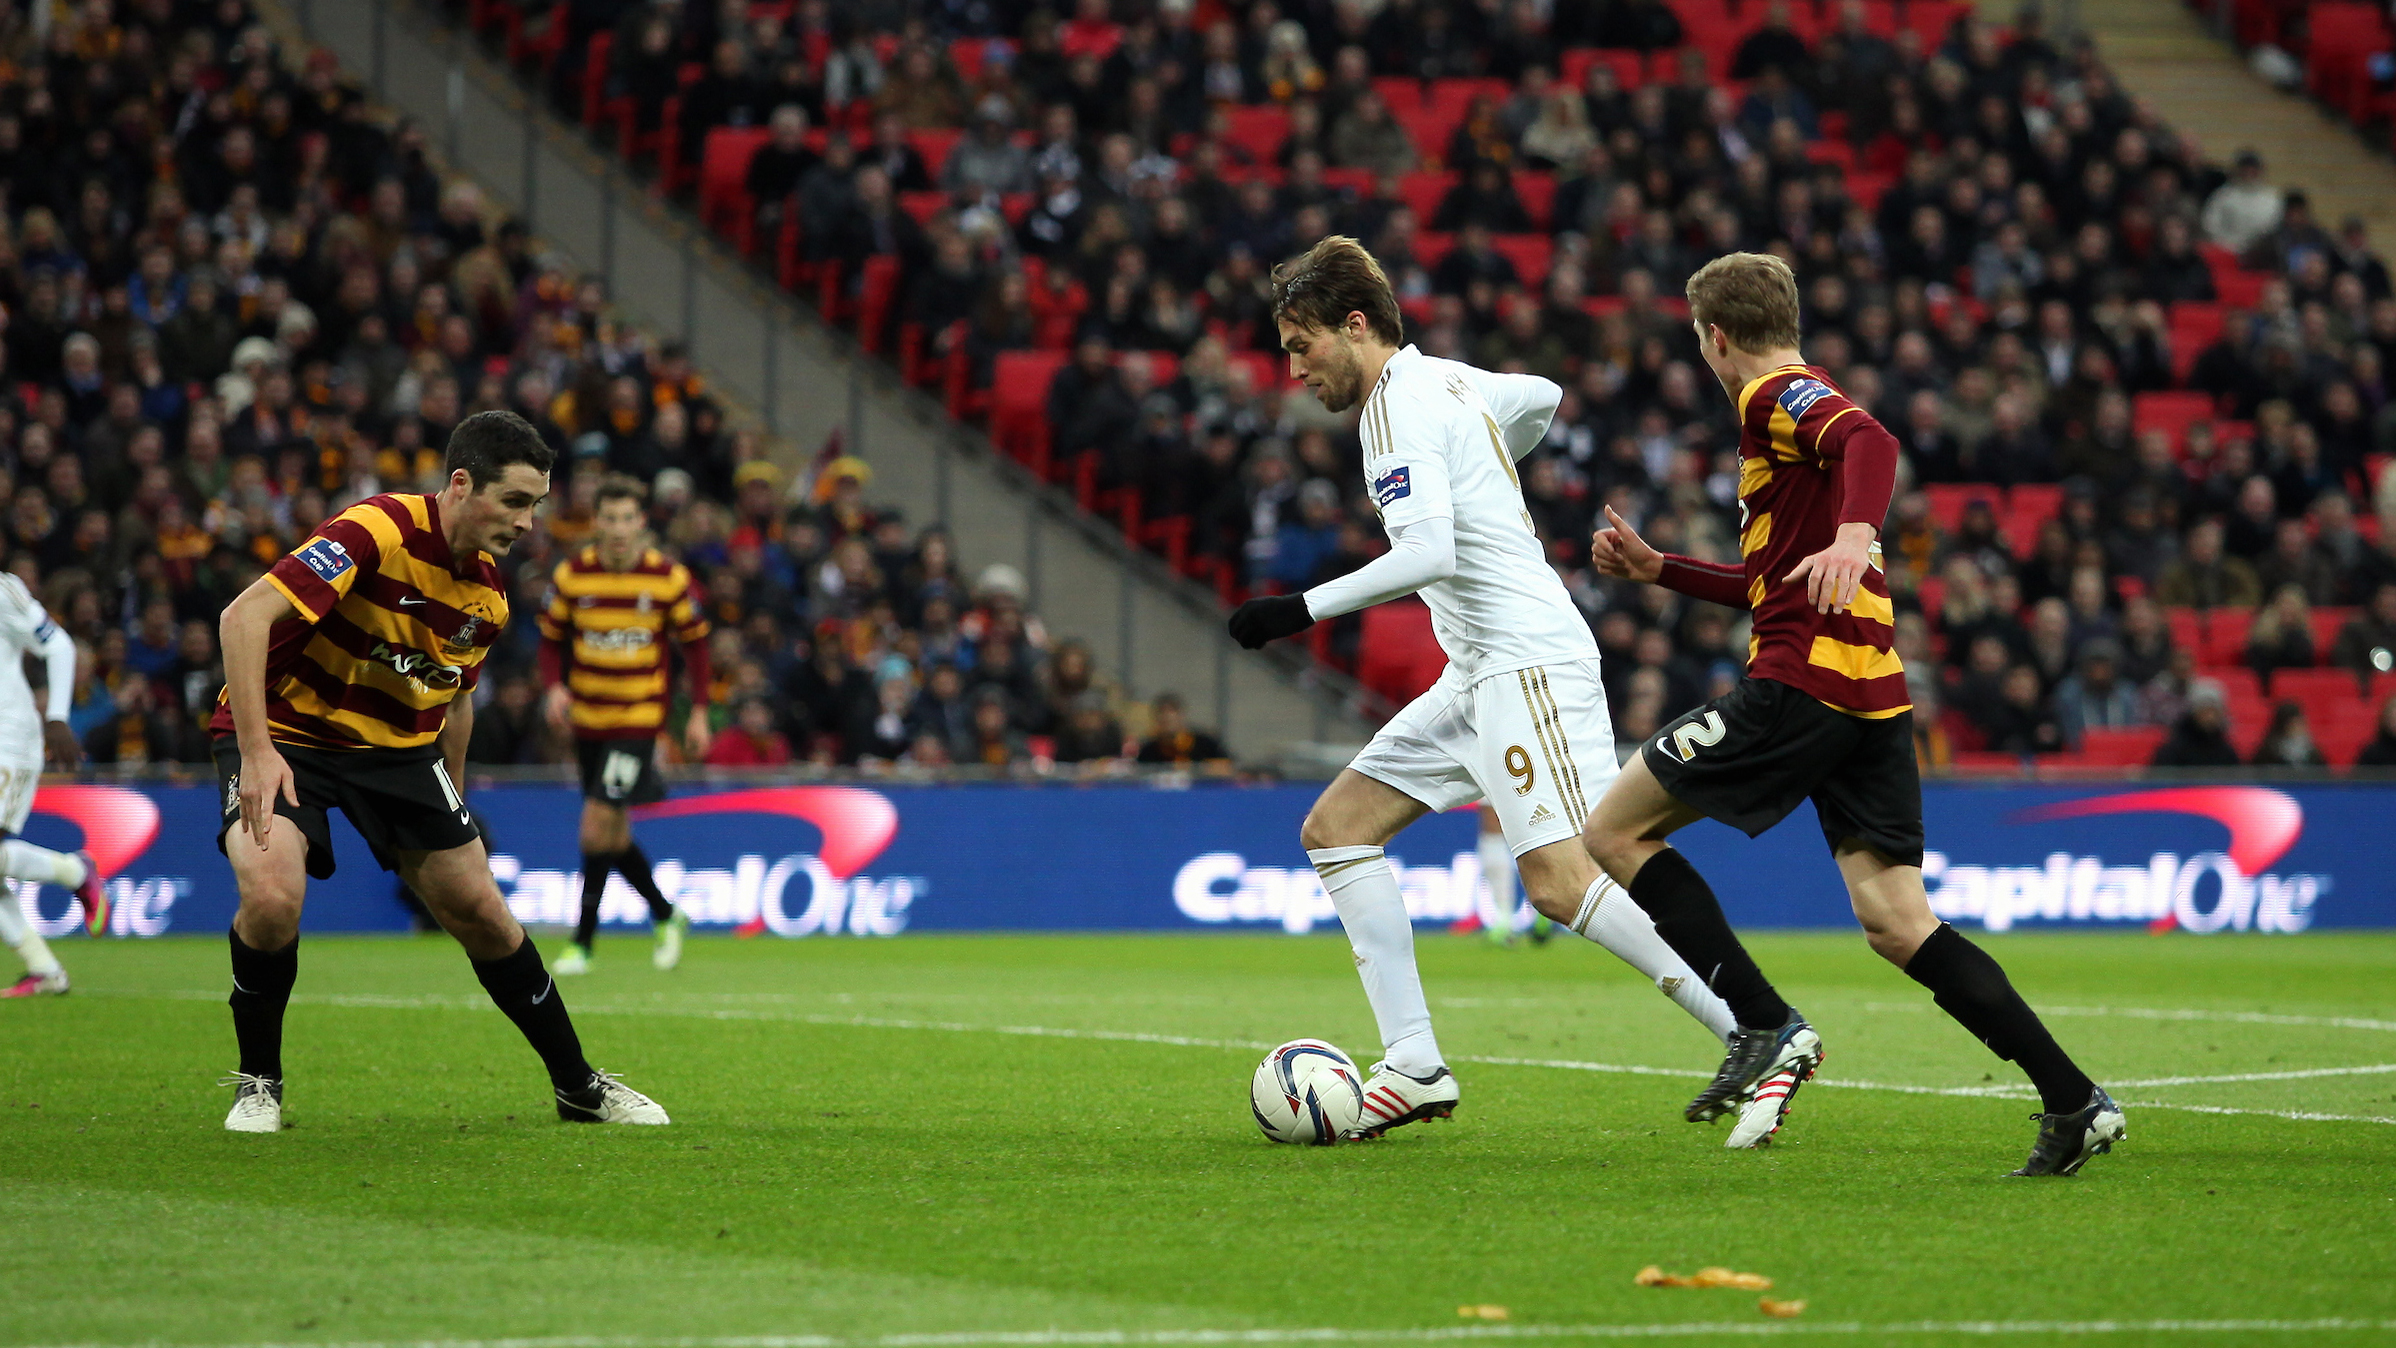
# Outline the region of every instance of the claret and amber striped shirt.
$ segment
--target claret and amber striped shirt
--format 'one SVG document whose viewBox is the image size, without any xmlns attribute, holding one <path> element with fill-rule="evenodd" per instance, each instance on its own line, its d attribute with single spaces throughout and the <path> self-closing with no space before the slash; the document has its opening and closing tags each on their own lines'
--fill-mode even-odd
<svg viewBox="0 0 2396 1348">
<path fill-rule="evenodd" d="M 1878 720 L 1911 709 L 1901 659 L 1893 650 L 1893 609 L 1877 545 L 1852 602 L 1844 613 L 1821 613 L 1808 601 L 1806 582 L 1784 580 L 1801 560 L 1830 546 L 1843 522 L 1864 522 L 1880 528 L 1893 488 L 1898 448 L 1886 429 L 1842 393 L 1815 367 L 1790 364 L 1751 380 L 1736 398 L 1741 427 L 1739 492 L 1742 564 L 1732 567 L 1667 555 L 1660 584 L 1695 597 L 1754 610 L 1748 675 L 1784 682 L 1847 714 Z"/>
<path fill-rule="evenodd" d="M 564 684 L 571 697 L 569 720 L 576 736 L 587 739 L 647 738 L 663 727 L 670 689 L 666 647 L 669 640 L 680 648 L 693 700 L 704 703 L 710 678 L 705 643 L 709 630 L 688 568 L 653 549 L 645 549 L 630 567 L 618 571 L 605 565 L 596 546 L 585 547 L 555 569 L 551 596 L 538 621 L 544 682 Z"/>
<path fill-rule="evenodd" d="M 418 494 L 382 494 L 344 510 L 271 568 L 265 578 L 299 610 L 270 630 L 266 677 L 270 735 L 278 742 L 327 749 L 418 749 L 435 741 L 452 700 L 474 688 L 482 661 L 508 620 L 509 609 L 494 559 L 480 550 L 460 559 L 446 541 L 436 498 Z M 235 732 L 229 700 L 222 692 L 209 728 L 220 736 Z"/>
</svg>

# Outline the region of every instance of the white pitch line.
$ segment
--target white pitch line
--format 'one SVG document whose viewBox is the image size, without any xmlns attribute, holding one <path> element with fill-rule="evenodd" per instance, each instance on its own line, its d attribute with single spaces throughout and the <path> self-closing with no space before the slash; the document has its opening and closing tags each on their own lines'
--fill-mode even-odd
<svg viewBox="0 0 2396 1348">
<path fill-rule="evenodd" d="M 2208 1022 L 2337 1028 L 2396 1033 L 2396 1021 L 2365 1018 L 2216 1010 L 2085 1006 L 2042 1006 L 2036 1009 L 2042 1017 L 2108 1017 L 2179 1022 Z M 1861 1009 L 1876 1012 L 1925 1012 L 1935 1009 L 1924 1004 L 1868 1002 Z"/>
<path fill-rule="evenodd" d="M 973 1024 L 962 1022 L 663 1005 L 631 1006 L 588 1002 L 573 1009 L 584 1016 L 656 1016 L 707 1020 L 803 1024 L 819 1026 L 993 1034 L 1248 1051 L 1270 1050 L 1272 1043 L 1097 1029 Z M 482 1010 L 491 1007 L 487 999 L 463 996 L 360 994 L 298 994 L 290 999 L 296 1003 L 366 1009 Z M 1485 1065 L 1527 1067 L 1606 1074 L 1706 1079 L 1712 1075 L 1703 1071 L 1584 1061 L 1458 1054 L 1454 1061 Z M 1958 1087 L 1941 1087 L 1817 1076 L 1813 1084 L 1837 1088 L 1956 1098 L 2033 1099 L 2028 1086 L 2010 1084 Z M 2269 1117 L 2296 1121 L 2351 1122 L 2396 1126 L 2396 1117 L 2198 1105 L 2156 1101 L 2122 1101 L 2136 1107 L 2224 1115 Z M 190 990 L 139 993 L 102 990 L 87 994 L 137 1000 L 217 1000 L 223 994 Z M 2311 1075 L 2333 1075 L 2355 1070 L 2394 1071 L 2395 1067 L 2363 1069 L 2327 1069 Z M 2131 1087 L 2171 1082 L 2132 1082 Z"/>
<path fill-rule="evenodd" d="M 2289 1080 L 2396 1073 L 2396 1063 L 2358 1066 L 2212 1075 L 2182 1076 L 2112 1082 L 2114 1088 L 2127 1089 L 2186 1085 Z"/>
<path fill-rule="evenodd" d="M 1180 1348 L 1184 1346 L 1378 1342 L 1433 1343 L 1485 1340 L 1587 1340 L 1732 1337 L 1970 1336 L 2176 1334 L 2396 1332 L 2396 1320 L 2360 1318 L 2307 1319 L 2114 1319 L 2071 1321 L 1924 1321 L 1880 1322 L 1778 1320 L 1544 1325 L 1493 1324 L 1387 1329 L 1344 1327 L 1271 1329 L 963 1331 L 848 1337 L 809 1334 L 705 1337 L 613 1336 L 359 1341 L 312 1343 L 270 1341 L 238 1344 L 167 1344 L 152 1340 L 141 1348 L 1084 1348 Z M 37 1348 L 120 1348 L 120 1345 L 88 1344 L 33 1345 Z"/>
</svg>

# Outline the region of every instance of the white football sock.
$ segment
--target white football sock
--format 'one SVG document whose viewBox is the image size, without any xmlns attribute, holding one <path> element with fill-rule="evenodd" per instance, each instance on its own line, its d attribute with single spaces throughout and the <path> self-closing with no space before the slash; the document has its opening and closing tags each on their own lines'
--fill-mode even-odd
<svg viewBox="0 0 2396 1348">
<path fill-rule="evenodd" d="M 1657 934 L 1653 921 L 1611 877 L 1600 876 L 1588 889 L 1570 928 L 1630 964 L 1713 1034 L 1724 1041 L 1737 1023 L 1730 1009 Z"/>
<path fill-rule="evenodd" d="M 1330 896 L 1350 943 L 1384 1046 L 1384 1059 L 1391 1068 L 1415 1076 L 1427 1075 L 1443 1065 L 1416 965 L 1412 926 L 1393 873 L 1380 846 L 1360 846 L 1310 850 L 1307 854 Z"/>
<path fill-rule="evenodd" d="M 59 963 L 49 950 L 43 937 L 30 926 L 21 907 L 18 895 L 12 890 L 0 885 L 0 940 L 20 955 L 29 973 L 45 976 L 59 971 Z"/>
<path fill-rule="evenodd" d="M 1515 929 L 1518 905 L 1515 866 L 1512 853 L 1502 833 L 1483 833 L 1478 836 L 1477 850 L 1485 888 L 1480 915 L 1484 927 L 1490 930 L 1509 934 Z"/>
<path fill-rule="evenodd" d="M 77 857 L 32 845 L 18 838 L 0 842 L 0 874 L 10 878 L 54 885 L 72 890 L 83 883 L 87 874 L 85 864 Z"/>
</svg>

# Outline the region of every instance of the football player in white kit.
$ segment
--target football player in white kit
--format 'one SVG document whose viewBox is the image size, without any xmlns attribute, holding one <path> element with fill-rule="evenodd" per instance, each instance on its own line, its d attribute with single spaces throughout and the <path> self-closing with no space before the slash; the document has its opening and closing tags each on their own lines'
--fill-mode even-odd
<svg viewBox="0 0 2396 1348">
<path fill-rule="evenodd" d="M 1373 604 L 1420 592 L 1449 663 L 1439 680 L 1388 723 L 1316 801 L 1300 838 L 1345 927 L 1385 1048 L 1367 1084 L 1361 1138 L 1453 1112 L 1460 1090 L 1436 1043 L 1414 956 L 1412 927 L 1383 846 L 1416 818 L 1486 800 L 1494 808 L 1534 909 L 1622 958 L 1721 1040 L 1735 1024 L 1728 1007 L 1656 934 L 1651 919 L 1586 857 L 1578 832 L 1618 768 L 1592 631 L 1547 560 L 1523 501 L 1514 464 L 1542 441 L 1561 396 L 1559 386 L 1538 376 L 1494 374 L 1403 346 L 1402 319 L 1383 269 L 1355 239 L 1333 235 L 1274 271 L 1275 318 L 1293 372 L 1331 412 L 1359 406 L 1364 473 L 1392 547 L 1364 568 L 1301 593 L 1248 600 L 1230 618 L 1231 635 L 1248 649 Z M 1733 1146 L 1767 1138 L 1778 1111 L 1740 1123 Z"/>
<path fill-rule="evenodd" d="M 35 846 L 15 836 L 28 819 L 46 758 L 64 769 L 78 763 L 81 753 L 67 722 L 76 668 L 74 640 L 54 622 L 17 575 L 0 572 L 0 876 L 68 888 L 83 902 L 86 922 L 95 935 L 107 926 L 107 906 L 89 853 L 63 854 Z M 14 894 L 0 892 L 0 939 L 19 954 L 27 970 L 22 979 L 0 991 L 0 998 L 65 994 L 70 980 Z M 47 669 L 46 714 L 38 714 L 23 665 L 27 654 L 40 653 Z"/>
</svg>

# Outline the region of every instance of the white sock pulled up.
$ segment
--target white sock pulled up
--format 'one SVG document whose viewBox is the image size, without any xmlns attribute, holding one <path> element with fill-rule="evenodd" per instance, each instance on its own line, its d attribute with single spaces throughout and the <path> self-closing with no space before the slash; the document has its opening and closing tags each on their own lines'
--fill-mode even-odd
<svg viewBox="0 0 2396 1348">
<path fill-rule="evenodd" d="M 44 976 L 58 972 L 60 966 L 41 935 L 32 928 L 21 907 L 18 895 L 11 889 L 0 887 L 0 941 L 18 953 L 30 973 Z"/>
<path fill-rule="evenodd" d="M 1509 934 L 1515 929 L 1518 906 L 1515 863 L 1511 850 L 1502 833 L 1485 833 L 1478 834 L 1477 853 L 1485 889 L 1480 917 L 1485 929 Z"/>
<path fill-rule="evenodd" d="M 1329 894 L 1346 933 L 1383 1042 L 1384 1059 L 1390 1068 L 1416 1076 L 1427 1075 L 1442 1065 L 1416 963 L 1412 927 L 1393 873 L 1380 846 L 1357 846 L 1308 850 L 1309 859 Z"/>
</svg>

